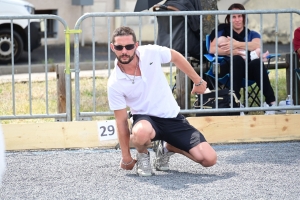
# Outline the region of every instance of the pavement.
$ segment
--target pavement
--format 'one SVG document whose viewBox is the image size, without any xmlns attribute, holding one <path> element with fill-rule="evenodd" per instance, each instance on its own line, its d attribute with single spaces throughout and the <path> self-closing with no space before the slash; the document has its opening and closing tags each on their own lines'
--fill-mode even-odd
<svg viewBox="0 0 300 200">
<path fill-rule="evenodd" d="M 0 65 L 0 75 L 7 75 L 12 74 L 12 70 L 13 68 L 14 74 L 28 74 L 29 70 L 29 63 L 30 65 L 30 69 L 31 73 L 45 73 L 45 64 L 47 60 L 48 72 L 54 72 L 56 66 L 65 66 L 65 45 L 48 45 L 46 49 L 44 45 L 32 51 L 30 57 L 27 52 L 23 52 L 21 58 L 17 61 L 13 67 L 11 64 L 4 65 Z M 92 61 L 93 59 L 92 54 L 93 50 L 91 45 L 87 45 L 80 48 L 79 52 L 80 54 L 80 70 L 89 70 L 93 69 L 93 65 Z M 99 70 L 100 69 L 107 69 L 108 63 L 108 51 L 107 46 L 101 45 L 95 46 L 95 69 Z M 74 68 L 74 48 L 71 47 L 70 51 L 71 63 L 71 68 Z M 111 66 L 115 58 L 114 54 L 111 54 Z"/>
<path fill-rule="evenodd" d="M 48 45 L 47 48 L 47 58 L 46 60 L 45 58 L 45 46 L 42 46 L 38 48 L 31 52 L 31 62 L 33 65 L 38 64 L 44 64 L 47 59 L 49 63 L 64 63 L 65 61 L 65 45 Z M 88 44 L 87 43 L 84 47 L 80 46 L 79 48 L 80 58 L 80 62 L 90 62 L 93 60 L 92 55 L 93 49 L 92 45 Z M 96 62 L 99 61 L 107 61 L 108 56 L 108 46 L 103 44 L 99 44 L 101 45 L 95 45 L 95 58 Z M 25 52 L 16 64 L 17 65 L 27 65 L 28 63 L 28 59 L 27 52 Z M 71 45 L 70 52 L 71 58 L 71 62 L 75 61 L 74 60 L 74 47 L 75 46 Z M 110 59 L 114 60 L 114 54 L 111 54 L 112 58 Z"/>
<path fill-rule="evenodd" d="M 42 46 L 32 52 L 31 53 L 31 64 L 35 65 L 38 64 L 44 64 L 46 60 L 51 63 L 63 63 L 65 60 L 65 45 L 48 45 L 47 52 L 47 59 L 45 57 L 45 48 L 46 47 Z M 79 47 L 80 61 L 82 63 L 87 62 L 91 62 L 93 59 L 92 55 L 93 49 L 91 45 L 87 43 L 87 45 Z M 95 45 L 95 62 L 104 61 L 108 61 L 108 46 L 103 44 L 99 45 Z M 290 48 L 289 44 L 278 44 L 278 53 L 290 52 Z M 275 43 L 267 43 L 262 45 L 265 51 L 267 50 L 271 53 L 275 53 Z M 15 65 L 28 65 L 28 58 L 27 53 L 23 53 L 22 57 L 20 59 Z M 71 62 L 75 61 L 74 60 L 74 49 L 72 45 L 70 50 L 71 58 Z M 111 60 L 115 59 L 114 53 L 111 51 Z"/>
<path fill-rule="evenodd" d="M 49 200 L 56 199 L 130 199 L 192 199 L 219 200 L 232 199 L 255 200 L 259 199 L 286 200 L 292 200 L 299 199 L 300 189 L 300 142 L 262 143 L 212 145 L 218 156 L 218 162 L 214 167 L 205 168 L 181 155 L 176 154 L 170 158 L 170 172 L 155 172 L 155 176 L 149 177 L 140 177 L 135 174 L 135 170 L 129 171 L 119 169 L 119 163 L 121 156 L 120 150 L 110 149 L 87 149 L 35 151 L 19 151 L 7 152 L 6 158 L 7 162 L 7 168 L 0 191 L 0 199 L 4 200 L 33 199 Z M 155 153 L 149 148 L 152 160 Z M 135 156 L 136 150 L 131 150 L 131 154 Z"/>
<path fill-rule="evenodd" d="M 45 73 L 45 60 L 47 60 L 48 68 L 48 72 L 55 71 L 55 67 L 58 65 L 64 66 L 65 58 L 65 45 L 48 45 L 46 49 L 42 46 L 34 50 L 31 54 L 31 59 L 29 59 L 28 54 L 27 52 L 24 52 L 19 60 L 15 64 L 13 67 L 14 71 L 14 74 L 28 74 L 29 69 L 29 60 L 30 60 L 30 67 L 31 73 Z M 79 50 L 80 58 L 79 56 L 80 68 L 81 71 L 92 70 L 93 66 L 92 59 L 93 61 L 93 49 L 91 45 L 88 44 L 83 47 L 80 45 Z M 95 45 L 95 69 L 98 70 L 104 69 L 108 70 L 108 50 L 108 45 Z M 7 65 L 0 65 L 0 75 L 8 75 L 12 74 L 12 68 L 11 64 Z M 290 44 L 278 44 L 278 53 L 283 54 L 290 52 Z M 262 45 L 265 52 L 267 50 L 271 53 L 275 53 L 275 43 L 267 43 Z M 71 68 L 74 68 L 74 49 L 72 45 L 70 50 L 71 58 Z M 111 67 L 113 67 L 113 61 L 115 58 L 114 52 L 111 52 Z M 47 52 L 47 57 L 45 56 L 45 52 Z"/>
</svg>

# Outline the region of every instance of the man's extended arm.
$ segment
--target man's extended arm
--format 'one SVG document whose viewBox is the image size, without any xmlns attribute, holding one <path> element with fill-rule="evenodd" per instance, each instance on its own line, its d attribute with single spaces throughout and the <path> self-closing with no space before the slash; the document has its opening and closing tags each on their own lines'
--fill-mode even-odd
<svg viewBox="0 0 300 200">
<path fill-rule="evenodd" d="M 196 93 L 203 94 L 206 89 L 206 87 L 207 83 L 199 76 L 190 64 L 180 53 L 172 49 L 170 49 L 171 53 L 171 62 L 173 62 L 177 68 L 178 68 L 183 72 L 195 83 L 193 88 L 191 92 L 192 94 Z M 199 86 L 195 86 L 195 84 L 199 84 Z"/>
<path fill-rule="evenodd" d="M 120 164 L 121 168 L 125 169 L 130 170 L 133 168 L 136 161 L 131 157 L 130 150 L 130 142 L 129 144 L 130 138 L 130 133 L 128 123 L 128 117 L 126 109 L 121 109 L 123 110 L 115 110 L 114 113 L 116 121 L 116 124 L 118 132 L 118 137 L 121 150 L 122 154 L 122 159 Z"/>
</svg>

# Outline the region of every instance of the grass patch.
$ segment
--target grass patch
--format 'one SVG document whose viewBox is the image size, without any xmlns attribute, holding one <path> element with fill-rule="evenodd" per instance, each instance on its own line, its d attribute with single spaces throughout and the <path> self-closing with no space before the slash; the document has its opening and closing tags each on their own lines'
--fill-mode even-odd
<svg viewBox="0 0 300 200">
<path fill-rule="evenodd" d="M 272 87 L 274 90 L 275 96 L 276 94 L 276 90 L 278 94 L 278 98 L 277 101 L 285 100 L 287 96 L 286 85 L 286 69 L 278 69 L 278 73 L 276 76 L 275 70 L 270 70 L 269 76 Z M 277 90 L 276 88 L 277 85 Z M 277 78 L 277 82 L 276 80 Z"/>
<path fill-rule="evenodd" d="M 275 97 L 276 99 L 276 95 L 278 96 L 277 100 L 278 104 L 280 102 L 278 101 L 285 100 L 286 96 L 287 96 L 286 89 L 286 77 L 285 72 L 286 74 L 286 69 L 278 69 L 278 73 L 277 75 L 275 70 L 269 70 L 269 77 L 271 85 L 274 91 Z M 251 112 L 248 114 L 256 114 L 254 115 L 260 114 L 264 114 L 264 112 L 262 111 L 254 111 L 256 112 Z M 241 102 L 244 102 L 244 95 L 242 90 Z M 253 107 L 257 107 L 259 106 L 255 103 L 253 103 Z M 250 107 L 251 101 L 251 99 L 250 98 L 248 104 Z M 261 95 L 259 91 L 258 97 L 260 98 Z M 259 89 L 254 90 L 257 92 L 258 90 Z M 255 86 L 254 84 L 253 86 Z M 250 90 L 250 87 L 249 88 Z M 264 103 L 264 100 L 263 101 Z"/>
<path fill-rule="evenodd" d="M 32 82 L 29 86 L 29 82 L 14 83 L 14 89 L 11 83 L 6 83 L 0 84 L 0 115 L 5 116 L 9 115 L 48 114 L 57 114 L 57 89 L 56 80 L 48 80 L 47 92 L 45 82 Z M 93 82 L 93 78 L 82 78 L 80 81 L 80 112 L 88 112 L 95 111 L 93 112 L 107 111 L 109 110 L 106 92 L 106 88 L 107 78 L 96 78 Z M 33 123 L 53 121 L 55 120 L 52 118 L 46 118 L 42 119 L 23 119 L 3 120 L 0 122 L 4 124 L 15 123 Z M 73 119 L 75 119 L 75 84 L 73 79 L 72 82 L 72 102 L 73 106 L 72 111 L 73 115 Z M 99 119 L 108 119 L 112 117 L 99 117 Z"/>
<path fill-rule="evenodd" d="M 57 89 L 56 80 L 50 80 L 49 79 L 46 92 L 46 82 L 32 82 L 31 84 L 28 82 L 16 82 L 13 88 L 11 83 L 4 83 L 0 84 L 0 115 L 3 116 L 12 115 L 45 114 L 53 114 L 57 113 Z M 101 77 L 94 78 L 80 78 L 80 112 L 98 112 L 109 111 L 106 88 L 107 78 Z M 285 99 L 287 95 L 286 90 L 285 69 L 279 69 L 277 78 L 274 70 L 270 70 L 269 76 L 274 92 L 277 84 L 278 101 Z M 41 118 L 39 119 L 23 119 L 3 120 L 0 122 L 4 124 L 15 123 L 32 123 L 53 122 L 54 118 Z M 73 79 L 71 84 L 72 88 L 72 107 L 73 119 L 75 119 L 75 83 Z M 176 81 L 174 71 L 170 80 L 170 72 L 165 74 L 171 90 Z M 114 116 L 98 116 L 91 119 L 96 120 L 101 120 L 114 119 Z M 195 100 L 195 95 L 191 95 L 191 104 L 193 104 Z M 176 95 L 174 91 L 174 96 L 176 99 Z"/>
</svg>

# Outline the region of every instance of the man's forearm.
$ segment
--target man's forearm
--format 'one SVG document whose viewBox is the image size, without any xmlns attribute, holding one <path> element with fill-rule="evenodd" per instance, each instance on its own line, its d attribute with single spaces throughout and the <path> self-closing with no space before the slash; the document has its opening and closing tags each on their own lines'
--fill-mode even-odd
<svg viewBox="0 0 300 200">
<path fill-rule="evenodd" d="M 211 47 L 210 50 L 211 51 L 209 53 L 213 54 L 217 54 L 215 53 L 218 52 L 218 55 L 221 56 L 226 56 L 230 55 L 230 50 L 228 54 L 228 52 L 224 50 L 219 47 L 218 48 L 216 52 L 216 49 L 215 47 Z"/>
<path fill-rule="evenodd" d="M 128 118 L 126 109 L 121 109 L 123 110 L 115 110 L 114 112 L 116 120 L 116 127 L 117 125 L 119 143 L 121 148 L 122 156 L 124 158 L 129 158 L 127 157 L 131 156 L 130 151 L 129 140 L 130 142 L 130 134 L 128 122 Z"/>
<path fill-rule="evenodd" d="M 199 83 L 202 79 L 191 66 L 189 62 L 179 53 L 177 51 L 171 50 L 172 58 L 171 62 L 173 62 L 176 66 L 179 69 L 183 72 L 195 83 Z"/>
<path fill-rule="evenodd" d="M 248 46 L 248 51 L 253 51 L 258 48 L 260 48 L 260 44 L 256 42 L 247 42 L 249 43 L 243 42 L 237 42 L 235 48 L 240 49 L 244 49 L 245 51 L 246 47 L 246 43 Z"/>
<path fill-rule="evenodd" d="M 122 156 L 123 158 L 131 156 L 130 151 L 130 133 L 127 121 L 125 122 L 127 123 L 121 122 L 123 124 L 118 124 L 117 122 L 118 135 L 119 143 L 121 148 Z"/>
<path fill-rule="evenodd" d="M 300 48 L 296 51 L 299 56 L 300 54 Z"/>
</svg>

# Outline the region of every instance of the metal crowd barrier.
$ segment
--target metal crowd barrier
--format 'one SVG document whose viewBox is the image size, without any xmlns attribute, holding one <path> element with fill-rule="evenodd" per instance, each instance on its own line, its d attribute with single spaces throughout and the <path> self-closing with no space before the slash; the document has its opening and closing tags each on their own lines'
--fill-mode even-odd
<svg viewBox="0 0 300 200">
<path fill-rule="evenodd" d="M 73 121 L 72 110 L 75 110 L 75 121 L 86 120 L 91 120 L 92 117 L 103 116 L 108 117 L 113 116 L 113 112 L 109 110 L 106 99 L 100 100 L 107 104 L 103 108 L 99 108 L 99 102 L 98 98 L 106 95 L 106 85 L 104 90 L 100 92 L 96 85 L 98 78 L 96 74 L 95 57 L 96 59 L 95 42 L 96 30 L 95 32 L 96 21 L 101 19 L 106 21 L 107 33 L 107 51 L 108 55 L 107 59 L 108 63 L 107 72 L 107 79 L 113 67 L 110 62 L 112 58 L 110 47 L 111 34 L 114 28 L 111 23 L 114 18 L 122 18 L 122 25 L 126 25 L 131 26 L 130 22 L 132 18 L 138 18 L 139 25 L 138 28 L 138 39 L 140 46 L 144 38 L 142 37 L 143 17 L 154 16 L 153 32 L 155 37 L 154 44 L 157 40 L 157 21 L 156 16 L 169 16 L 170 24 L 170 30 L 172 33 L 172 18 L 175 16 L 183 16 L 185 23 L 185 33 L 188 31 L 188 21 L 187 17 L 191 15 L 200 15 L 200 41 L 204 39 L 203 36 L 203 16 L 208 15 L 214 15 L 217 20 L 220 15 L 235 14 L 246 14 L 246 20 L 249 15 L 256 14 L 260 14 L 260 34 L 263 35 L 262 27 L 263 25 L 263 15 L 270 14 L 274 14 L 275 18 L 275 33 L 278 34 L 278 15 L 283 14 L 290 14 L 290 53 L 290 89 L 289 93 L 293 93 L 293 85 L 294 77 L 293 70 L 294 62 L 293 58 L 292 35 L 294 29 L 293 24 L 293 14 L 300 14 L 300 10 L 290 9 L 285 9 L 281 10 L 251 10 L 241 11 L 237 10 L 227 11 L 186 11 L 176 12 L 172 11 L 160 12 L 118 12 L 88 13 L 80 17 L 75 24 L 74 29 L 70 30 L 65 21 L 60 17 L 53 15 L 14 16 L 0 16 L 0 20 L 8 19 L 12 21 L 18 19 L 24 19 L 30 21 L 30 19 L 53 19 L 57 20 L 64 26 L 65 32 L 65 65 L 66 113 L 49 112 L 48 89 L 48 76 L 47 41 L 47 31 L 44 32 L 45 50 L 45 89 L 43 93 L 45 104 L 45 112 L 41 113 L 33 113 L 32 110 L 31 66 L 31 56 L 29 52 L 28 71 L 28 75 L 29 79 L 28 86 L 28 113 L 24 113 L 20 114 L 16 112 L 15 103 L 16 105 L 14 71 L 14 62 L 12 62 L 12 96 L 11 115 L 4 115 L 0 116 L 0 120 L 15 119 L 25 119 L 52 118 L 59 119 L 56 121 Z M 82 95 L 83 91 L 79 90 L 81 81 L 80 76 L 80 52 L 79 37 L 81 32 L 80 28 L 83 21 L 90 18 L 92 21 L 92 55 L 93 75 L 90 89 L 92 94 L 89 102 L 92 102 L 91 110 L 82 109 L 84 102 L 82 102 Z M 276 106 L 271 108 L 259 107 L 248 107 L 247 101 L 245 108 L 211 109 L 199 109 L 189 108 L 187 102 L 190 101 L 188 95 L 189 91 L 188 84 L 189 79 L 185 75 L 185 106 L 181 108 L 181 114 L 208 113 L 237 112 L 276 110 L 300 110 L 300 106 L 298 105 L 291 107 L 280 107 Z M 70 68 L 70 34 L 74 34 L 74 70 Z M 75 102 L 72 102 L 71 83 L 71 73 L 75 72 Z M 200 58 L 199 62 L 200 70 L 200 77 L 204 75 L 203 67 L 204 63 L 202 56 L 203 43 L 200 42 Z M 187 46 L 188 39 L 187 34 L 185 34 L 185 58 L 188 59 Z M 172 75 L 174 73 L 173 69 L 174 65 L 170 63 L 168 72 Z M 277 85 L 277 74 L 278 68 L 277 61 L 277 56 L 275 61 L 276 79 Z M 275 43 L 276 47 L 276 55 L 278 50 L 278 38 L 276 34 L 276 39 Z M 278 99 L 278 87 L 274 88 L 276 99 Z M 170 76 L 170 88 L 175 84 Z M 263 95 L 261 89 L 261 104 L 263 101 Z M 45 22 L 44 29 L 47 30 L 47 24 Z M 218 25 L 218 22 L 215 22 L 215 29 Z M 172 41 L 172 34 L 170 34 L 170 41 Z M 246 87 L 246 95 L 248 92 L 248 87 Z M 246 22 L 246 28 L 248 27 Z"/>
<path fill-rule="evenodd" d="M 27 119 L 50 118 L 54 118 L 61 121 L 71 121 L 71 92 L 70 79 L 71 75 L 70 70 L 70 36 L 69 29 L 65 20 L 55 15 L 32 15 L 30 16 L 0 16 L 0 20 L 10 20 L 10 24 L 12 43 L 14 43 L 13 34 L 15 28 L 13 25 L 14 20 L 27 20 L 28 24 L 28 38 L 27 36 L 28 44 L 28 89 L 23 93 L 27 93 L 28 99 L 22 98 L 17 99 L 15 95 L 16 86 L 15 73 L 15 69 L 14 56 L 12 56 L 11 66 L 6 66 L 11 68 L 11 86 L 12 90 L 11 97 L 11 105 L 7 105 L 8 109 L 11 111 L 11 115 L 0 115 L 0 120 L 21 119 Z M 49 76 L 48 78 L 49 68 L 47 49 L 48 44 L 47 41 L 47 19 L 51 19 L 56 20 L 62 24 L 64 28 L 66 33 L 65 48 L 65 80 L 66 86 L 66 113 L 59 113 L 50 111 L 49 106 Z M 44 110 L 40 113 L 33 113 L 33 107 L 41 106 L 33 104 L 32 71 L 30 44 L 31 39 L 30 36 L 30 32 L 31 30 L 29 24 L 32 19 L 44 20 L 44 41 L 45 63 L 45 78 L 44 76 L 45 86 L 44 90 L 39 98 L 44 102 L 43 106 Z M 20 112 L 16 110 L 16 104 L 21 101 L 22 103 L 26 102 L 28 109 L 28 113 Z"/>
<path fill-rule="evenodd" d="M 142 41 L 141 35 L 142 23 L 142 17 L 149 16 L 169 16 L 170 20 L 170 31 L 172 31 L 172 17 L 177 16 L 183 16 L 185 20 L 185 33 L 187 32 L 187 16 L 192 15 L 200 15 L 200 41 L 203 41 L 203 27 L 203 16 L 208 15 L 215 15 L 217 20 L 219 15 L 236 14 L 245 14 L 247 19 L 250 14 L 260 14 L 260 34 L 263 35 L 262 33 L 263 20 L 262 16 L 266 14 L 274 14 L 276 27 L 275 26 L 276 39 L 275 43 L 276 47 L 276 55 L 278 52 L 278 39 L 277 35 L 278 31 L 278 14 L 290 14 L 290 41 L 292 41 L 293 26 L 292 22 L 293 20 L 293 14 L 300 14 L 300 10 L 290 9 L 285 9 L 281 10 L 249 10 L 243 11 L 239 10 L 223 11 L 187 11 L 175 12 L 171 11 L 161 12 L 128 12 L 116 13 L 112 12 L 100 13 L 88 13 L 79 18 L 74 27 L 75 30 L 80 30 L 81 23 L 86 19 L 91 18 L 92 20 L 93 53 L 92 58 L 94 64 L 95 58 L 95 29 L 95 23 L 96 19 L 102 18 L 106 19 L 108 35 L 107 39 L 108 59 L 109 62 L 111 59 L 111 54 L 109 45 L 112 27 L 110 22 L 111 22 L 113 18 L 119 17 L 123 18 L 123 25 L 127 25 L 128 18 L 135 17 L 139 19 L 139 36 L 138 40 L 141 45 Z M 108 109 L 105 111 L 100 111 L 96 109 L 96 88 L 94 83 L 92 88 L 93 94 L 93 109 L 89 111 L 82 111 L 81 108 L 80 79 L 79 40 L 79 34 L 74 34 L 74 49 L 75 57 L 74 55 L 75 73 L 75 114 L 76 120 L 89 120 L 95 116 L 112 116 L 113 112 Z M 198 109 L 188 108 L 188 79 L 185 75 L 185 107 L 181 109 L 181 113 L 185 114 L 198 113 L 211 113 L 234 112 L 239 112 L 277 110 L 299 110 L 300 106 L 295 106 L 291 107 L 285 106 L 281 107 L 275 106 L 271 108 L 266 108 L 262 106 L 258 107 L 248 107 L 248 100 L 246 97 L 246 104 L 245 108 L 214 109 Z M 290 67 L 289 65 L 290 73 L 290 89 L 289 93 L 292 94 L 293 90 L 293 58 L 292 60 L 293 51 L 292 42 L 290 44 Z M 187 43 L 188 39 L 187 34 L 185 34 L 185 53 L 184 57 L 188 58 L 187 49 Z M 203 60 L 201 55 L 200 58 L 200 76 L 203 76 Z M 275 59 L 276 81 L 277 85 L 278 58 L 277 55 Z M 155 37 L 157 33 L 157 22 L 155 17 L 155 23 L 152 25 Z M 278 87 L 274 88 L 276 100 L 276 105 L 278 104 Z M 113 67 L 108 61 L 108 77 Z M 260 93 L 261 105 L 263 105 L 263 94 L 261 89 Z M 199 51 L 202 53 L 202 44 L 201 42 Z M 216 29 L 219 23 L 216 20 L 215 27 Z M 172 65 L 170 65 L 170 74 L 172 74 Z M 248 93 L 248 87 L 246 87 L 246 96 Z M 95 81 L 96 77 L 94 75 L 93 80 Z M 171 34 L 170 35 L 170 41 L 172 41 Z M 95 68 L 95 64 L 93 66 L 93 71 Z M 245 27 L 248 28 L 247 22 Z M 156 44 L 156 37 L 154 42 Z M 232 82 L 232 77 L 230 81 Z"/>
</svg>

